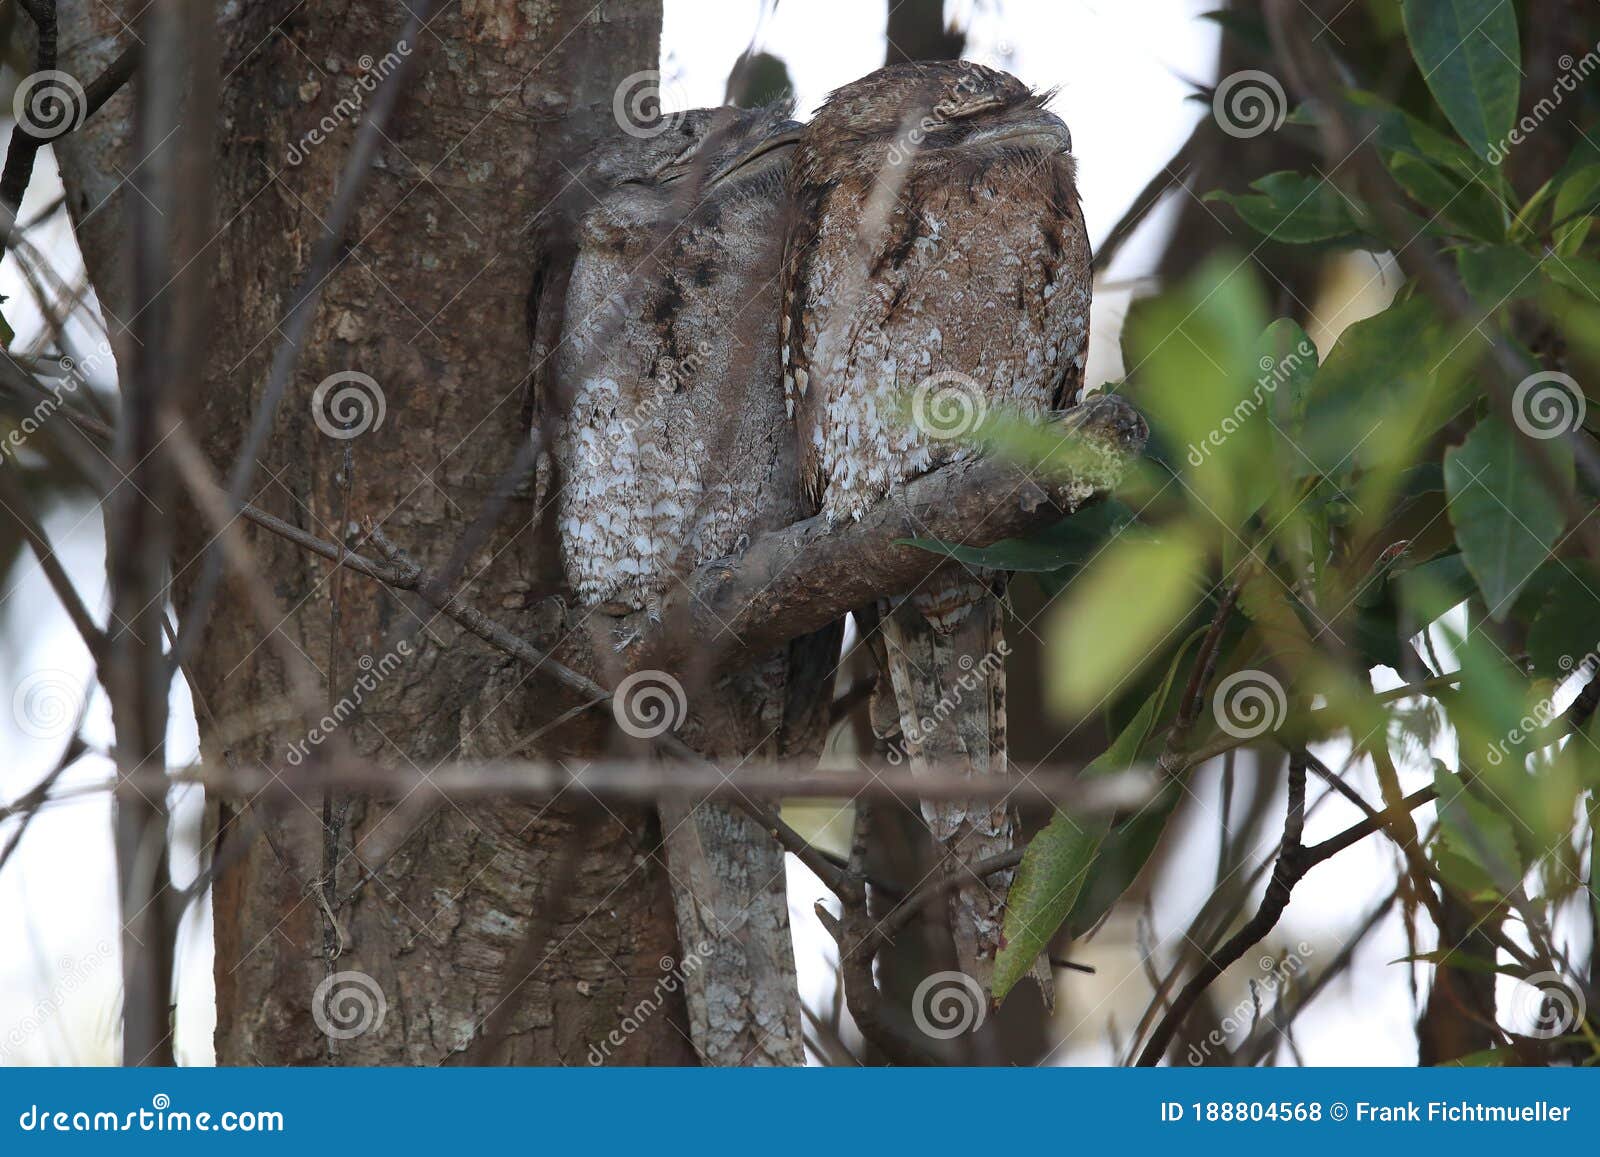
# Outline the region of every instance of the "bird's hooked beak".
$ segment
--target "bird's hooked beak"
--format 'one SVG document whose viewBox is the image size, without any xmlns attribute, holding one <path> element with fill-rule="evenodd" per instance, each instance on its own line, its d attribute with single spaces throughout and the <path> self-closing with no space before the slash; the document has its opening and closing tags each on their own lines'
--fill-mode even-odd
<svg viewBox="0 0 1600 1157">
<path fill-rule="evenodd" d="M 768 135 L 743 153 L 728 160 L 711 174 L 709 181 L 714 183 L 771 155 L 793 147 L 799 140 L 800 130 L 797 128 Z"/>
<path fill-rule="evenodd" d="M 1039 108 L 1024 108 L 973 131 L 964 141 L 963 145 L 984 144 L 1000 144 L 1037 148 L 1050 153 L 1070 154 L 1072 147 L 1071 134 L 1064 122 L 1054 114 Z"/>
</svg>

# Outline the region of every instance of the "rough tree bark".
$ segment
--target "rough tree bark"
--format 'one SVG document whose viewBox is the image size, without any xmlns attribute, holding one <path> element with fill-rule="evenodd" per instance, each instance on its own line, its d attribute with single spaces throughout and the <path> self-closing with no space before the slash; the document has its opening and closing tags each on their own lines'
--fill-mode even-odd
<svg viewBox="0 0 1600 1157">
<path fill-rule="evenodd" d="M 612 96 L 622 78 L 657 64 L 660 0 L 464 0 L 441 7 L 413 45 L 406 93 L 389 124 L 246 497 L 299 527 L 356 546 L 368 518 L 425 565 L 442 570 L 523 442 L 531 224 L 558 193 L 582 196 L 579 157 L 612 123 Z M 404 840 L 386 828 L 394 799 L 341 797 L 241 810 L 241 800 L 220 800 L 222 872 L 215 888 L 218 1062 L 227 1064 L 459 1062 L 494 1008 L 536 908 L 552 923 L 529 980 L 517 987 L 503 1059 L 518 1063 L 586 1063 L 596 1042 L 611 1063 L 693 1063 L 675 991 L 662 998 L 663 958 L 678 955 L 671 906 L 646 809 L 601 811 L 573 862 L 562 863 L 576 815 L 570 803 L 444 806 Z M 294 688 L 310 686 L 325 710 L 380 672 L 326 742 L 425 770 L 444 759 L 495 756 L 575 702 L 418 604 L 410 606 L 267 534 L 243 530 L 259 573 L 255 591 L 232 576 L 224 583 L 190 670 L 207 761 L 281 763 L 297 743 L 317 759 Z M 219 475 L 227 472 L 248 426 L 360 118 L 376 98 L 363 81 L 386 73 L 407 9 L 381 0 L 271 1 L 218 8 L 221 76 L 214 175 L 217 233 L 201 254 L 212 284 L 206 372 L 184 426 Z M 127 91 L 58 148 L 81 245 L 120 354 L 130 319 L 122 213 L 136 167 Z M 529 637 L 541 637 L 542 600 L 556 589 L 553 553 L 530 500 L 513 497 L 463 561 L 471 599 Z M 62 68 L 87 83 L 132 39 L 109 5 L 62 0 Z M 329 437 L 312 417 L 312 392 L 329 374 L 368 374 L 383 392 L 385 419 L 353 440 Z M 382 1023 L 346 1040 L 319 1029 L 312 994 L 326 977 L 349 970 L 371 975 L 387 1008 Z M 193 508 L 179 518 L 175 590 L 180 621 L 213 531 Z M 568 726 L 546 736 L 542 752 L 592 752 L 597 729 Z M 644 1002 L 649 1011 L 619 1047 L 605 1041 Z M 384 866 L 369 862 L 368 849 L 401 844 Z M 248 840 L 258 820 L 271 838 Z"/>
</svg>

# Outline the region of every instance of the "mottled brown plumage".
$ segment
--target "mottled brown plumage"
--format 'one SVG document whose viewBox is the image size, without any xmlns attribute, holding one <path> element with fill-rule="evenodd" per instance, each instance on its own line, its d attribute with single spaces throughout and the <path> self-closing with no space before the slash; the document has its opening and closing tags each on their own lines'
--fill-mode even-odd
<svg viewBox="0 0 1600 1157">
<path fill-rule="evenodd" d="M 784 415 L 776 337 L 784 181 L 795 126 L 780 111 L 695 110 L 658 137 L 614 145 L 596 165 L 598 201 L 578 221 L 574 260 L 561 302 L 565 323 L 537 409 L 554 430 L 560 537 L 570 585 L 592 616 L 596 646 L 625 671 L 641 635 L 675 626 L 655 623 L 661 599 L 689 567 L 737 553 L 749 534 L 799 518 L 802 509 L 793 432 Z M 683 969 L 692 1035 L 704 1060 L 714 1064 L 802 1063 L 799 1008 L 785 896 L 783 852 L 771 835 L 730 803 L 708 802 L 696 807 L 662 804 L 661 814 L 683 953 L 695 963 Z M 679 671 L 689 707 L 677 733 L 699 751 L 731 768 L 748 759 L 792 757 L 817 749 L 838 642 L 814 638 L 735 673 L 696 680 Z"/>
<path fill-rule="evenodd" d="M 1067 129 L 1042 107 L 1047 99 L 1008 74 L 964 61 L 892 65 L 836 91 L 803 131 L 790 176 L 796 223 L 786 252 L 782 333 L 786 400 L 799 430 L 802 478 L 815 505 L 831 519 L 857 518 L 907 479 L 977 451 L 969 435 L 984 412 L 1004 408 L 1031 417 L 1073 401 L 1081 389 L 1089 325 L 1090 260 Z M 981 775 L 1005 773 L 1004 673 L 1000 662 L 1003 576 L 951 564 L 935 569 L 917 589 L 879 609 L 903 746 L 914 767 L 951 761 Z M 969 877 L 953 898 L 953 928 L 961 967 L 988 983 L 999 938 L 1007 876 L 979 880 L 963 867 L 1013 846 L 1015 818 L 1004 805 L 923 804 L 924 817 L 946 853 L 945 870 Z"/>
</svg>

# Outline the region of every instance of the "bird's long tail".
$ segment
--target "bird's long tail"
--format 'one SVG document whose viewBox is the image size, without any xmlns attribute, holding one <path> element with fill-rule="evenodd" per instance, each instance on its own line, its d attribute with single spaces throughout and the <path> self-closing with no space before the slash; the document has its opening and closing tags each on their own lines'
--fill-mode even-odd
<svg viewBox="0 0 1600 1157">
<path fill-rule="evenodd" d="M 1005 647 L 999 577 L 975 576 L 956 564 L 941 569 L 916 594 L 881 608 L 881 626 L 900 722 L 900 745 L 913 771 L 949 775 L 954 768 L 974 778 L 1007 775 Z M 1008 871 L 977 877 L 971 867 L 1013 848 L 1018 837 L 1015 809 L 1003 799 L 969 800 L 923 800 L 920 809 L 941 855 L 940 871 L 960 881 L 950 893 L 950 922 L 960 968 L 988 988 L 1000 942 L 1004 905 L 1012 874 Z M 1051 996 L 1048 970 L 1034 969 L 1047 1000 Z"/>
<path fill-rule="evenodd" d="M 663 800 L 660 809 L 682 953 L 681 970 L 693 1040 L 705 1063 L 713 1065 L 803 1065 L 801 1013 L 785 886 L 785 852 L 775 838 L 733 801 L 712 800 L 696 805 Z M 786 651 L 725 678 L 707 698 L 697 733 L 685 737 L 728 768 L 754 760 L 816 758 L 826 737 L 834 671 L 837 667 L 842 625 L 835 625 L 791 643 Z"/>
<path fill-rule="evenodd" d="M 686 996 L 692 1037 L 704 1063 L 718 1066 L 803 1065 L 798 993 L 785 890 L 784 852 L 770 834 L 734 804 L 715 800 L 702 803 L 663 800 L 660 807 L 682 956 L 677 963 Z"/>
</svg>

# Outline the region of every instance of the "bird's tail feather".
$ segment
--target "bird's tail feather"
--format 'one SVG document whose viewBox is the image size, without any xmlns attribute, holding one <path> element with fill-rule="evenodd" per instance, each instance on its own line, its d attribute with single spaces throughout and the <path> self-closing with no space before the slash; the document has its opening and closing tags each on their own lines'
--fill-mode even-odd
<svg viewBox="0 0 1600 1157">
<path fill-rule="evenodd" d="M 938 571 L 919 593 L 883 610 L 881 621 L 887 664 L 900 714 L 900 745 L 913 771 L 964 769 L 968 777 L 1007 775 L 1003 608 L 995 580 L 972 576 L 959 567 Z M 942 855 L 941 870 L 961 880 L 951 893 L 951 927 L 960 968 L 988 988 L 1000 942 L 1004 904 L 1011 877 L 1010 871 L 977 877 L 970 869 L 979 862 L 1013 849 L 1018 836 L 1015 810 L 1006 800 L 956 800 L 923 800 L 922 814 Z M 1047 999 L 1051 996 L 1048 970 L 1034 969 Z"/>
</svg>

